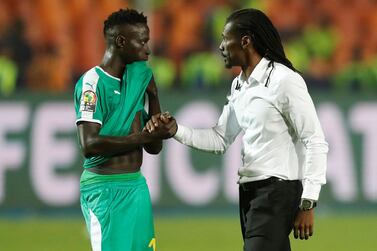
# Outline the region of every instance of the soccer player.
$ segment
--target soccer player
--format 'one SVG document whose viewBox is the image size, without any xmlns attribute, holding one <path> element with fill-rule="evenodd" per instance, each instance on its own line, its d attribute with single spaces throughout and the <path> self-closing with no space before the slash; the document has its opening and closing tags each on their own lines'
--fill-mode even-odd
<svg viewBox="0 0 377 251">
<path fill-rule="evenodd" d="M 155 82 L 151 70 L 146 64 L 150 51 L 148 44 L 149 38 L 149 29 L 147 25 L 147 17 L 135 10 L 129 9 L 121 9 L 110 15 L 104 23 L 103 31 L 106 44 L 106 50 L 101 64 L 94 67 L 82 75 L 75 87 L 74 100 L 77 117 L 78 138 L 83 153 L 85 157 L 84 168 L 80 181 L 81 196 L 80 201 L 82 210 L 90 236 L 92 249 L 106 251 L 148 251 L 155 250 L 155 240 L 151 201 L 148 188 L 145 179 L 139 170 L 142 164 L 142 148 L 152 154 L 158 154 L 162 147 L 162 139 L 173 136 L 162 130 L 164 125 L 151 134 L 141 130 L 149 116 L 160 113 L 160 106 Z M 143 109 L 149 103 L 148 112 Z"/>
<path fill-rule="evenodd" d="M 304 80 L 292 65 L 285 55 L 279 34 L 267 16 L 261 11 L 254 9 L 243 9 L 234 12 L 228 17 L 222 34 L 223 38 L 219 48 L 224 59 L 226 67 L 241 66 L 242 72 L 233 80 L 227 102 L 216 126 L 209 129 L 194 129 L 171 123 L 167 129 L 176 133 L 174 138 L 186 145 L 202 150 L 217 153 L 224 153 L 240 132 L 244 132 L 242 156 L 243 164 L 239 169 L 239 204 L 241 229 L 244 242 L 244 251 L 291 251 L 289 235 L 294 227 L 294 238 L 307 239 L 313 234 L 314 211 L 319 195 L 321 187 L 325 182 L 326 160 L 328 149 L 315 109 Z M 163 123 L 159 114 L 146 123 L 145 130 L 153 133 Z M 174 118 L 166 114 L 164 118 L 174 122 Z"/>
</svg>

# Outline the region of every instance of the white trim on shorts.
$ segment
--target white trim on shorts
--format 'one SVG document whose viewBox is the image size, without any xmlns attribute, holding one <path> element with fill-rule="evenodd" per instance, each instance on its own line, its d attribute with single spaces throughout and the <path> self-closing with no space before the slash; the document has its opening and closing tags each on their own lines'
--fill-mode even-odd
<svg viewBox="0 0 377 251">
<path fill-rule="evenodd" d="M 89 210 L 90 216 L 90 237 L 92 249 L 94 251 L 101 251 L 102 237 L 101 227 L 100 223 L 98 219 L 92 211 L 93 210 Z"/>
</svg>

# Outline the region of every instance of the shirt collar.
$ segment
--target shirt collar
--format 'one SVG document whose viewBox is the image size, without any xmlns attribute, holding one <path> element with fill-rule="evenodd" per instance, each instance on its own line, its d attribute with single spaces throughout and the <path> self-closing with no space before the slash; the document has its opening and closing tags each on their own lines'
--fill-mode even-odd
<svg viewBox="0 0 377 251">
<path fill-rule="evenodd" d="M 269 66 L 268 65 L 270 61 L 267 59 L 263 57 L 260 61 L 256 66 L 252 72 L 247 80 L 248 83 L 252 83 L 256 81 L 259 83 L 261 83 L 266 79 L 267 75 L 266 73 Z M 244 81 L 246 80 L 242 77 L 243 73 L 242 70 L 239 76 L 239 80 Z"/>
</svg>

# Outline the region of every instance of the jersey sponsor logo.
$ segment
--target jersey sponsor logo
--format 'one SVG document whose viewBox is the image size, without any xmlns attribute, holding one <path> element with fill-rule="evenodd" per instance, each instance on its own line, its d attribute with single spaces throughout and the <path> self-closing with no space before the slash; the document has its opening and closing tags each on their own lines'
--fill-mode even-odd
<svg viewBox="0 0 377 251">
<path fill-rule="evenodd" d="M 97 99 L 96 95 L 93 91 L 89 90 L 88 90 L 83 93 L 81 102 L 80 107 L 80 111 L 83 112 L 95 112 L 96 101 Z"/>
</svg>

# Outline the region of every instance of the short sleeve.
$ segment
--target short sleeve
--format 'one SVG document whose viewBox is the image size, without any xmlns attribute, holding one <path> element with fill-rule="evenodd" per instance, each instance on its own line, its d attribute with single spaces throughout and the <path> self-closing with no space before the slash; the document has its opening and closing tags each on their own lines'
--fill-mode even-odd
<svg viewBox="0 0 377 251">
<path fill-rule="evenodd" d="M 101 94 L 98 87 L 98 79 L 86 79 L 84 75 L 84 77 L 78 81 L 75 88 L 74 99 L 76 115 L 76 124 L 83 121 L 89 122 L 93 122 L 102 125 L 103 117 L 103 110 L 101 106 L 100 98 Z"/>
</svg>

